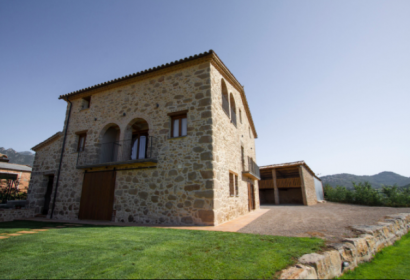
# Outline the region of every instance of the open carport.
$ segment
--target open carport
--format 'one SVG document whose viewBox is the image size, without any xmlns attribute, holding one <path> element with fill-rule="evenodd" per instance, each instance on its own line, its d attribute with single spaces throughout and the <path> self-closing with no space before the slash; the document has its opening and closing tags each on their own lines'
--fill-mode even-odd
<svg viewBox="0 0 410 280">
<path fill-rule="evenodd" d="M 296 162 L 271 165 L 260 167 L 260 173 L 261 179 L 259 182 L 259 195 L 261 204 L 288 204 L 313 205 L 324 199 L 322 182 L 307 165 L 304 161 L 300 161 Z"/>
</svg>

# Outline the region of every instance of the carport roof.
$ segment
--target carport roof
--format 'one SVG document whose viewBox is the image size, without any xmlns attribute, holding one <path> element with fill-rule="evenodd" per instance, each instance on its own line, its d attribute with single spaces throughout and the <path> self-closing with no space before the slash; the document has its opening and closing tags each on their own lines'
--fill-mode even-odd
<svg viewBox="0 0 410 280">
<path fill-rule="evenodd" d="M 295 162 L 285 163 L 268 165 L 260 167 L 260 171 L 272 169 L 286 168 L 291 167 L 295 167 L 303 165 L 310 173 L 318 179 L 321 180 L 320 178 L 315 175 L 315 174 L 307 164 L 303 161 L 297 161 Z"/>
</svg>

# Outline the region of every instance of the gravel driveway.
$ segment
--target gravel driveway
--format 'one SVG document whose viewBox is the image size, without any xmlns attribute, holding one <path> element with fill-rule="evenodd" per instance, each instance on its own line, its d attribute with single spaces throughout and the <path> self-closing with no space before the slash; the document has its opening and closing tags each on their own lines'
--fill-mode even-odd
<svg viewBox="0 0 410 280">
<path fill-rule="evenodd" d="M 355 237 L 354 233 L 347 227 L 354 225 L 372 225 L 382 220 L 385 215 L 399 213 L 410 213 L 410 208 L 373 207 L 333 203 L 328 202 L 311 206 L 301 206 L 291 205 L 287 206 L 283 205 L 275 206 L 261 206 L 262 209 L 270 209 L 270 211 L 239 230 L 238 232 L 268 235 L 273 235 L 303 237 L 309 237 L 313 236 L 323 238 L 332 242 L 336 242 L 346 237 Z"/>
</svg>

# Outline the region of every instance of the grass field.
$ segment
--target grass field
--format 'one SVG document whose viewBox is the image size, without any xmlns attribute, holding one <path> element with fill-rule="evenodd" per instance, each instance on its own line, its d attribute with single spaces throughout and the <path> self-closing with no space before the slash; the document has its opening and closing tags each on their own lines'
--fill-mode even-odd
<svg viewBox="0 0 410 280">
<path fill-rule="evenodd" d="M 0 223 L 0 236 L 10 236 L 7 234 L 47 227 L 54 227 L 44 232 L 14 236 L 0 240 L 1 261 L 0 272 L 2 278 L 143 278 L 272 278 L 276 272 L 291 264 L 301 255 L 319 250 L 324 244 L 323 240 L 314 238 L 300 238 L 269 236 L 237 233 L 182 230 L 145 227 L 91 226 L 55 228 L 59 224 L 22 221 Z"/>
<path fill-rule="evenodd" d="M 370 262 L 360 264 L 354 271 L 344 274 L 340 279 L 410 279 L 410 232 L 408 234 L 404 236 L 392 246 L 385 248 L 380 252 L 376 254 L 375 258 Z"/>
</svg>

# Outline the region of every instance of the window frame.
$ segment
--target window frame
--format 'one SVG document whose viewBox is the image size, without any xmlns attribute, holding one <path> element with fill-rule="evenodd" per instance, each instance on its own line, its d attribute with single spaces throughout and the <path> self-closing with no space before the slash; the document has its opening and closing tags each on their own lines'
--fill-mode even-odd
<svg viewBox="0 0 410 280">
<path fill-rule="evenodd" d="M 242 167 L 242 171 L 245 171 L 245 155 L 244 148 L 245 147 L 241 146 L 241 159 Z"/>
<path fill-rule="evenodd" d="M 239 195 L 238 179 L 238 175 L 237 173 L 230 170 L 229 171 L 229 196 L 232 197 L 238 197 Z"/>
<path fill-rule="evenodd" d="M 77 133 L 78 137 L 77 150 L 77 152 L 83 152 L 85 150 L 85 146 L 86 142 L 87 134 L 86 132 L 79 132 L 81 133 Z M 82 148 L 82 150 L 80 145 L 82 137 L 83 139 L 84 137 L 84 142 Z"/>
<path fill-rule="evenodd" d="M 221 82 L 221 89 L 222 103 L 221 105 L 223 110 L 229 119 L 231 118 L 230 115 L 230 103 L 229 98 L 230 98 L 228 90 L 226 83 L 222 77 Z"/>
<path fill-rule="evenodd" d="M 239 190 L 238 179 L 238 175 L 235 175 L 235 196 L 238 197 L 239 197 Z"/>
<path fill-rule="evenodd" d="M 171 113 L 167 114 L 170 116 L 171 122 L 171 131 L 170 138 L 174 138 L 185 137 L 188 135 L 188 125 L 187 110 L 186 110 L 184 111 L 183 111 Z M 186 119 L 186 135 L 182 135 L 182 119 Z M 174 136 L 174 121 L 177 120 L 179 125 L 178 128 L 178 136 Z"/>
<path fill-rule="evenodd" d="M 241 125 L 242 123 L 242 118 L 241 109 L 239 109 L 239 118 Z"/>
<path fill-rule="evenodd" d="M 84 106 L 84 104 L 82 109 L 89 109 L 91 105 L 91 96 L 89 96 L 82 98 L 82 99 L 87 102 L 88 106 Z"/>
</svg>

